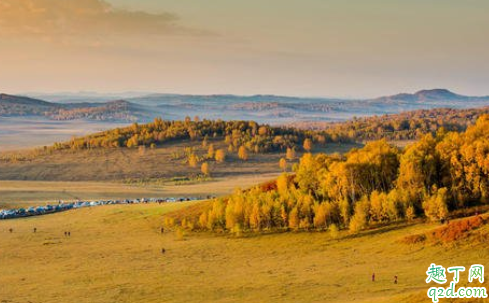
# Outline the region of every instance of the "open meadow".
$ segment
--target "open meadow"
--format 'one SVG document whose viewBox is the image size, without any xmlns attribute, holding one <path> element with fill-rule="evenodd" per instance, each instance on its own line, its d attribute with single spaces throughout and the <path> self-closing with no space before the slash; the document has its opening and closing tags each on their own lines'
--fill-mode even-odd
<svg viewBox="0 0 489 303">
<path fill-rule="evenodd" d="M 108 182 L 44 181 L 0 181 L 0 208 L 14 208 L 39 205 L 46 203 L 56 203 L 60 200 L 65 201 L 88 200 L 120 200 L 146 197 L 164 198 L 171 197 L 193 197 L 222 196 L 232 193 L 237 188 L 247 188 L 276 178 L 278 174 L 261 174 L 257 175 L 234 176 L 227 178 L 215 178 L 208 181 L 188 184 L 179 184 L 174 182 L 168 181 L 161 184 L 128 184 L 120 182 Z"/>
<path fill-rule="evenodd" d="M 200 180 L 194 178 L 200 173 L 199 168 L 193 168 L 179 160 L 172 159 L 172 154 L 189 146 L 198 147 L 187 142 L 180 144 L 172 144 L 164 148 L 148 149 L 143 152 L 129 149 L 115 149 L 69 152 L 71 151 L 57 152 L 33 157 L 23 161 L 0 161 L 0 208 L 14 208 L 38 205 L 48 203 L 56 203 L 60 200 L 65 201 L 88 200 L 111 200 L 147 197 L 194 197 L 223 196 L 233 193 L 236 188 L 244 189 L 276 178 L 281 172 L 278 162 L 282 155 L 278 153 L 252 155 L 248 161 L 241 161 L 234 155 L 228 156 L 226 163 L 211 163 L 211 178 Z M 333 145 L 321 150 L 332 152 L 346 152 L 352 145 Z M 175 181 L 174 178 L 188 178 L 188 181 Z M 289 165 L 289 171 L 292 165 L 293 161 Z"/>
<path fill-rule="evenodd" d="M 200 173 L 200 167 L 190 167 L 184 158 L 186 148 L 191 148 L 199 155 L 205 155 L 208 151 L 198 141 L 182 140 L 177 142 L 168 143 L 161 147 L 140 149 L 117 148 L 74 151 L 69 150 L 49 152 L 38 152 L 31 150 L 4 153 L 0 155 L 0 180 L 76 181 L 130 181 L 135 182 L 159 179 L 166 180 L 178 177 L 194 177 Z M 256 154 L 250 153 L 248 161 L 243 161 L 239 159 L 236 152 L 227 154 L 226 161 L 222 163 L 210 162 L 211 177 L 226 177 L 262 174 L 280 173 L 279 162 L 280 158 L 285 156 L 285 152 L 262 153 Z M 359 144 L 330 144 L 325 147 L 314 148 L 314 152 L 343 153 L 354 147 L 359 147 Z M 227 150 L 227 146 L 217 140 L 214 144 L 216 150 L 220 148 Z M 289 162 L 288 168 L 289 172 L 293 163 L 297 163 L 298 159 Z M 298 152 L 297 158 L 302 155 Z"/>
<path fill-rule="evenodd" d="M 3 153 L 4 160 L 0 162 L 0 208 L 22 207 L 56 202 L 60 200 L 67 201 L 112 199 L 128 199 L 146 197 L 192 197 L 222 196 L 230 194 L 237 188 L 244 189 L 276 178 L 282 172 L 278 164 L 283 153 L 251 154 L 247 161 L 239 160 L 236 154 L 228 155 L 225 163 L 210 162 L 211 177 L 204 179 L 196 178 L 200 173 L 200 167 L 191 167 L 175 154 L 182 154 L 185 148 L 191 147 L 204 154 L 206 150 L 196 142 L 184 141 L 177 143 L 171 143 L 160 148 L 140 150 L 136 149 L 98 149 L 87 151 L 58 151 L 50 153 L 38 153 L 33 150 Z M 317 152 L 343 153 L 359 145 L 347 144 L 332 144 L 322 148 L 317 148 Z M 22 155 L 20 160 L 12 160 L 8 158 L 15 154 Z M 298 159 L 288 162 L 288 170 L 292 170 L 292 166 Z M 216 143 L 216 148 L 223 147 Z"/>
<path fill-rule="evenodd" d="M 158 205 L 119 205 L 96 207 L 25 219 L 0 221 L 0 285 L 1 303 L 91 302 L 347 302 L 427 302 L 426 270 L 431 262 L 447 266 L 479 264 L 488 264 L 489 254 L 486 243 L 460 241 L 449 246 L 421 244 L 404 244 L 399 241 L 406 236 L 433 229 L 440 224 L 394 225 L 388 228 L 366 231 L 352 238 L 347 232 L 341 232 L 337 240 L 331 238 L 327 232 L 284 233 L 253 235 L 236 238 L 228 235 L 192 232 L 185 234 L 168 230 L 161 234 L 160 229 L 165 216 L 172 211 L 185 211 L 185 207 L 203 202 L 190 202 Z M 398 275 L 399 283 L 393 284 L 393 276 Z M 373 271 L 376 275 L 376 282 L 370 281 Z M 64 236 L 64 231 L 70 231 L 71 237 Z M 466 281 L 466 273 L 462 273 L 461 279 Z M 480 232 L 488 233 L 487 225 Z"/>
</svg>

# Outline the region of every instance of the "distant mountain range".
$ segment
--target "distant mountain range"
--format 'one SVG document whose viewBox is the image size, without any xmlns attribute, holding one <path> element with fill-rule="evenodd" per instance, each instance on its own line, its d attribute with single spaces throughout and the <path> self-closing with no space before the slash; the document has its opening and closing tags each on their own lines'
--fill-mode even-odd
<svg viewBox="0 0 489 303">
<path fill-rule="evenodd" d="M 103 121 L 134 122 L 145 122 L 151 120 L 155 117 L 161 117 L 165 119 L 182 119 L 186 116 L 198 116 L 202 118 L 232 120 L 254 120 L 261 123 L 278 124 L 284 124 L 301 121 L 340 121 L 353 117 L 389 114 L 420 109 L 443 108 L 471 108 L 489 105 L 489 96 L 479 97 L 473 97 L 460 95 L 445 89 L 420 90 L 413 94 L 405 93 L 371 99 L 353 100 L 325 98 L 307 98 L 266 95 L 245 96 L 227 95 L 188 95 L 166 94 L 150 94 L 142 96 L 137 96 L 133 93 L 126 95 L 110 95 L 106 98 L 119 97 L 125 100 L 111 101 L 103 101 L 103 95 L 85 94 L 74 94 L 32 95 L 28 97 L 0 94 L 0 116 L 38 116 L 53 120 L 70 120 L 79 119 Z"/>
</svg>

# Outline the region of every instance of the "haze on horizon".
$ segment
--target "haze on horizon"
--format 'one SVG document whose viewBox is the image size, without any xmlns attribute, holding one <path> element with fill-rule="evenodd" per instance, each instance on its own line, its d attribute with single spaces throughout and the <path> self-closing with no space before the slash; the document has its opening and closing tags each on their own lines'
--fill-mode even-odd
<svg viewBox="0 0 489 303">
<path fill-rule="evenodd" d="M 0 93 L 78 91 L 116 92 L 135 91 L 198 94 L 270 94 L 300 96 L 371 97 L 402 92 L 412 92 L 426 88 L 446 88 L 465 95 L 488 95 L 489 69 L 489 17 L 489 0 L 461 0 L 379 0 L 357 1 L 331 0 L 257 0 L 237 1 L 215 0 L 207 2 L 184 0 L 0 0 Z"/>
</svg>

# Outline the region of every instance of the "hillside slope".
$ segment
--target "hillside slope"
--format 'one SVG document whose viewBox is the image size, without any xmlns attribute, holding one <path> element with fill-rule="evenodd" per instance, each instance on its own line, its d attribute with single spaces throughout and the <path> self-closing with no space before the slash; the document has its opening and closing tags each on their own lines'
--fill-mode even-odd
<svg viewBox="0 0 489 303">
<path fill-rule="evenodd" d="M 473 99 L 486 99 L 489 97 L 472 97 L 460 95 L 452 92 L 446 89 L 429 89 L 427 90 L 421 90 L 412 94 L 407 93 L 403 93 L 390 96 L 386 96 L 374 99 L 373 101 L 396 102 L 394 101 L 409 102 L 415 102 L 438 101 L 447 101 L 445 102 L 454 101 L 461 101 Z"/>
<path fill-rule="evenodd" d="M 0 116 L 10 117 L 27 116 L 31 116 L 44 117 L 53 120 L 69 120 L 82 119 L 104 121 L 135 121 L 144 117 L 146 111 L 140 106 L 123 100 L 113 101 L 102 103 L 66 103 L 68 104 L 53 103 L 41 100 L 21 96 L 17 96 L 4 94 L 0 94 Z"/>
</svg>

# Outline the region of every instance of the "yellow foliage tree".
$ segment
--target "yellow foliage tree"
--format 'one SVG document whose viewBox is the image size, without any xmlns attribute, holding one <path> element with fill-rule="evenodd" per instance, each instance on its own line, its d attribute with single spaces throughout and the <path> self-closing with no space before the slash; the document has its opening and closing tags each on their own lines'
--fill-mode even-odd
<svg viewBox="0 0 489 303">
<path fill-rule="evenodd" d="M 251 228 L 254 229 L 259 230 L 261 227 L 261 214 L 259 205 L 256 203 L 255 203 L 252 209 L 252 211 L 250 217 L 250 221 L 249 223 Z"/>
<path fill-rule="evenodd" d="M 218 149 L 215 153 L 215 158 L 216 162 L 221 163 L 225 161 L 226 157 L 226 152 L 224 150 L 220 149 Z"/>
<path fill-rule="evenodd" d="M 296 153 L 294 149 L 292 148 L 287 148 L 286 155 L 286 159 L 289 160 L 294 160 L 296 157 Z"/>
<path fill-rule="evenodd" d="M 289 228 L 295 230 L 299 229 L 300 221 L 298 210 L 295 206 L 289 214 Z"/>
<path fill-rule="evenodd" d="M 349 224 L 350 230 L 353 233 L 357 233 L 362 230 L 366 228 L 368 224 L 369 204 L 368 198 L 364 197 L 362 199 L 355 204 L 355 209 L 354 214 L 351 219 Z"/>
<path fill-rule="evenodd" d="M 207 157 L 210 158 L 214 158 L 215 152 L 214 145 L 212 144 L 210 144 L 208 148 Z"/>
<path fill-rule="evenodd" d="M 349 202 L 346 198 L 341 200 L 340 199 L 339 206 L 340 212 L 344 226 L 347 227 L 350 220 L 351 214 L 350 215 L 351 210 L 351 207 Z"/>
<path fill-rule="evenodd" d="M 287 169 L 287 162 L 285 158 L 281 158 L 279 161 L 279 166 L 281 170 L 285 172 Z"/>
<path fill-rule="evenodd" d="M 199 226 L 202 228 L 207 228 L 208 226 L 208 214 L 207 212 L 203 212 L 199 217 Z"/>
<path fill-rule="evenodd" d="M 437 190 L 423 202 L 423 207 L 426 216 L 432 220 L 441 219 L 445 218 L 448 214 L 448 209 L 447 205 L 448 197 L 448 192 L 447 188 L 441 188 Z"/>
<path fill-rule="evenodd" d="M 258 130 L 258 134 L 261 136 L 265 136 L 268 132 L 268 131 L 267 127 L 263 126 L 261 126 Z"/>
<path fill-rule="evenodd" d="M 413 206 L 411 204 L 406 210 L 406 217 L 409 222 L 411 222 L 415 217 L 415 211 Z"/>
<path fill-rule="evenodd" d="M 188 162 L 190 167 L 195 167 L 193 168 L 197 167 L 198 161 L 198 159 L 196 155 L 195 154 L 191 154 L 189 157 Z"/>
<path fill-rule="evenodd" d="M 286 210 L 284 205 L 282 205 L 281 208 L 280 216 L 282 220 L 282 226 L 287 227 L 288 225 L 288 214 Z"/>
<path fill-rule="evenodd" d="M 239 150 L 238 151 L 238 155 L 239 159 L 244 160 L 242 161 L 247 161 L 248 159 L 248 153 L 245 147 L 244 146 L 240 146 Z"/>
<path fill-rule="evenodd" d="M 313 146 L 312 140 L 308 138 L 304 140 L 303 146 L 304 150 L 307 150 L 305 151 L 310 152 L 312 150 Z"/>
<path fill-rule="evenodd" d="M 208 163 L 207 162 L 203 162 L 205 163 L 202 163 L 201 168 L 201 172 L 206 176 L 210 176 L 210 168 Z"/>
<path fill-rule="evenodd" d="M 314 222 L 314 227 L 318 229 L 322 229 L 326 228 L 326 204 L 320 204 L 316 203 L 314 206 L 314 219 L 313 224 Z"/>
<path fill-rule="evenodd" d="M 370 208 L 370 212 L 372 220 L 381 222 L 384 216 L 384 211 L 383 206 L 385 206 L 385 202 L 383 200 L 387 199 L 386 198 L 384 194 L 377 191 L 373 191 L 370 197 L 370 203 L 371 207 Z"/>
<path fill-rule="evenodd" d="M 287 174 L 283 173 L 278 177 L 276 182 L 277 186 L 277 190 L 281 195 L 285 195 L 287 193 L 288 189 L 288 178 Z"/>
</svg>

